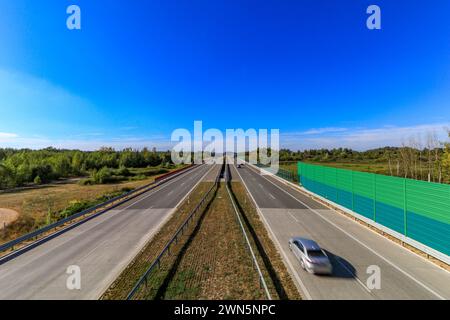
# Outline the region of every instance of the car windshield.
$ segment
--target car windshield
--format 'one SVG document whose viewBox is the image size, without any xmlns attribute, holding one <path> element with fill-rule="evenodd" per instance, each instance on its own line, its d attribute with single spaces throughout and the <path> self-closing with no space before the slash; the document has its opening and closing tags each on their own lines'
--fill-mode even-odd
<svg viewBox="0 0 450 320">
<path fill-rule="evenodd" d="M 313 257 L 325 257 L 325 254 L 320 250 L 308 250 L 308 256 Z"/>
</svg>

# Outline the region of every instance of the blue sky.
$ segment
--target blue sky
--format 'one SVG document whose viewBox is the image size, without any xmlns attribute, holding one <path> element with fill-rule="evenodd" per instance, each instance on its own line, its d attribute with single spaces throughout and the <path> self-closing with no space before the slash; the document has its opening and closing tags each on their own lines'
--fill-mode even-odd
<svg viewBox="0 0 450 320">
<path fill-rule="evenodd" d="M 171 131 L 178 128 L 192 129 L 194 120 L 202 120 L 205 128 L 268 128 L 281 129 L 282 146 L 293 148 L 344 147 L 363 149 L 384 145 L 397 145 L 412 136 L 434 131 L 443 139 L 445 126 L 450 126 L 450 2 L 446 0 L 427 1 L 341 0 L 220 0 L 101 1 L 83 0 L 0 0 L 0 146 L 39 148 L 49 146 L 94 149 L 103 145 L 168 148 Z M 66 7 L 71 4 L 78 4 L 82 11 L 82 31 L 69 31 L 66 27 Z M 371 31 L 366 28 L 366 8 L 371 4 L 380 5 L 382 12 L 382 30 Z"/>
</svg>

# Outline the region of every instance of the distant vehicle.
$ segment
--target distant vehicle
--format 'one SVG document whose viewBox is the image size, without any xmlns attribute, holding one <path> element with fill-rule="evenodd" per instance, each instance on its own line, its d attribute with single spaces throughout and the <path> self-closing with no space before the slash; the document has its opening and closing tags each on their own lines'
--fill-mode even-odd
<svg viewBox="0 0 450 320">
<path fill-rule="evenodd" d="M 289 246 L 291 250 L 300 262 L 302 268 L 310 273 L 317 274 L 332 274 L 333 268 L 331 262 L 326 254 L 315 241 L 302 238 L 296 237 L 289 240 Z"/>
</svg>

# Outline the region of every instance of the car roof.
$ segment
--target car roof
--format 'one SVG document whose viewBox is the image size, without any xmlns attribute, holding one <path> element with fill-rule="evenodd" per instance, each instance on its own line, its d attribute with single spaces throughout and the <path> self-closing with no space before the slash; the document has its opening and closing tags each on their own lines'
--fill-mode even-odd
<svg viewBox="0 0 450 320">
<path fill-rule="evenodd" d="M 319 250 L 321 249 L 319 245 L 314 241 L 312 240 L 299 237 L 294 237 L 293 240 L 296 241 L 300 242 L 307 250 Z"/>
</svg>

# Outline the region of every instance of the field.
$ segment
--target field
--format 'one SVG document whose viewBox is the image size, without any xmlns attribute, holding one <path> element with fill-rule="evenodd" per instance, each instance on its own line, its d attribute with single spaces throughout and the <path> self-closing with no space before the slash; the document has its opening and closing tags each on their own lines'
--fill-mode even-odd
<svg viewBox="0 0 450 320">
<path fill-rule="evenodd" d="M 79 184 L 77 179 L 69 180 L 66 182 L 53 183 L 33 188 L 24 188 L 0 193 L 0 209 L 17 212 L 18 219 L 10 224 L 6 229 L 9 232 L 1 232 L 1 243 L 17 237 L 47 223 L 49 214 L 53 214 L 60 212 L 76 202 L 81 203 L 94 201 L 106 195 L 120 193 L 124 190 L 131 190 L 152 182 L 158 176 L 148 177 L 143 175 L 141 180 L 119 182 L 110 184 L 84 185 Z M 147 169 L 136 169 L 144 172 Z"/>
</svg>

